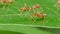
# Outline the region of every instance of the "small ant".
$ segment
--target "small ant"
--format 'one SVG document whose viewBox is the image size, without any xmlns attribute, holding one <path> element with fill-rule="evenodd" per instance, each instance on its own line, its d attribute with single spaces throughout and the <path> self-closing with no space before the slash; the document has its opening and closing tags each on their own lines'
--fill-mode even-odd
<svg viewBox="0 0 60 34">
<path fill-rule="evenodd" d="M 33 14 L 33 16 L 35 16 L 39 18 L 45 18 L 46 16 L 46 14 L 40 14 L 36 12 L 36 13 Z"/>
<path fill-rule="evenodd" d="M 25 3 L 24 7 L 18 10 L 21 10 L 22 11 L 21 14 L 29 9 L 28 5 Z"/>
<path fill-rule="evenodd" d="M 27 10 L 28 10 L 28 5 L 26 3 L 23 8 L 20 9 L 23 11 L 23 12 Z"/>
<path fill-rule="evenodd" d="M 37 4 L 31 8 L 36 9 L 40 7 L 40 6 L 41 5 Z"/>
<path fill-rule="evenodd" d="M 38 4 L 36 4 L 36 8 L 39 8 L 41 6 Z"/>
<path fill-rule="evenodd" d="M 5 9 L 6 5 L 8 5 L 12 4 L 13 0 L 0 0 L 0 1 L 3 5 L 3 9 Z"/>
<path fill-rule="evenodd" d="M 0 0 L 1 3 L 4 4 L 12 4 L 13 0 Z"/>
<path fill-rule="evenodd" d="M 36 4 L 36 5 L 32 7 L 34 11 L 34 12 L 38 10 L 37 9 L 41 6 L 38 4 Z"/>
<path fill-rule="evenodd" d="M 45 17 L 47 16 L 47 14 L 43 13 L 42 14 L 39 14 L 38 11 L 36 12 L 32 15 L 31 19 L 33 19 L 34 22 L 36 22 L 36 20 L 34 18 L 40 18 L 40 19 L 44 19 L 45 20 Z M 42 23 L 44 24 L 42 20 Z M 32 18 L 32 17 L 34 17 Z M 43 11 L 42 12 L 43 12 Z"/>
</svg>

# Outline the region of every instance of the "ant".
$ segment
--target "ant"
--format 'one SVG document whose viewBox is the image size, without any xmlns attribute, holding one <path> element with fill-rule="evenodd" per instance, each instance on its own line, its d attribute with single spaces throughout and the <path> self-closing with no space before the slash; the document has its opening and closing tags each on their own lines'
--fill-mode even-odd
<svg viewBox="0 0 60 34">
<path fill-rule="evenodd" d="M 39 14 L 38 12 L 36 12 L 32 15 L 37 17 L 40 18 L 45 18 L 46 16 L 46 14 L 42 13 L 43 14 Z"/>
<path fill-rule="evenodd" d="M 34 23 L 33 21 L 34 24 L 36 22 L 36 18 L 40 19 L 38 18 L 43 19 L 44 19 L 44 21 L 41 22 L 44 24 L 43 22 L 45 21 L 45 17 L 48 15 L 44 13 L 43 14 L 43 10 L 41 14 L 40 13 L 39 14 L 37 10 L 34 14 L 31 14 L 33 15 L 29 18 L 33 19 Z"/>
<path fill-rule="evenodd" d="M 36 4 L 36 5 L 29 8 L 29 11 L 31 11 L 35 9 L 35 10 L 41 6 L 38 4 Z M 28 13 L 29 13 L 29 12 L 28 11 Z"/>
<path fill-rule="evenodd" d="M 28 5 L 25 3 L 24 8 L 23 6 L 20 10 L 19 8 L 19 12 L 21 9 L 21 14 L 29 9 Z"/>
<path fill-rule="evenodd" d="M 40 6 L 41 5 L 37 4 L 31 8 L 36 9 L 40 7 Z"/>
<path fill-rule="evenodd" d="M 40 5 L 38 4 L 37 4 L 36 5 L 32 7 L 35 13 L 35 10 L 36 12 L 39 7 L 40 9 Z"/>
<path fill-rule="evenodd" d="M 35 8 L 35 10 L 41 7 L 39 6 L 41 5 L 37 4 L 31 8 L 33 8 L 34 11 Z"/>
<path fill-rule="evenodd" d="M 21 10 L 26 11 L 28 9 L 28 5 L 26 3 L 22 9 L 21 7 Z"/>
<path fill-rule="evenodd" d="M 12 4 L 13 1 L 16 1 L 14 0 L 0 0 L 1 3 L 4 4 Z"/>
<path fill-rule="evenodd" d="M 0 0 L 0 3 L 4 4 L 3 5 L 3 9 L 8 5 L 12 4 L 14 2 L 12 1 L 16 1 L 14 0 Z"/>
</svg>

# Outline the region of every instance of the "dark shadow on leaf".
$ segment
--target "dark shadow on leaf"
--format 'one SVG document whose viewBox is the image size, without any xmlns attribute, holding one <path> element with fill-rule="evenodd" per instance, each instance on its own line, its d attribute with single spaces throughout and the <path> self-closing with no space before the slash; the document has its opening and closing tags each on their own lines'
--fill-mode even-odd
<svg viewBox="0 0 60 34">
<path fill-rule="evenodd" d="M 0 30 L 0 34 L 24 34 L 26 33 L 16 32 L 10 31 Z"/>
<path fill-rule="evenodd" d="M 48 32 L 50 32 L 54 34 L 60 34 L 60 29 L 58 28 L 59 29 L 55 28 L 49 28 L 37 27 L 37 29 L 42 30 Z"/>
</svg>

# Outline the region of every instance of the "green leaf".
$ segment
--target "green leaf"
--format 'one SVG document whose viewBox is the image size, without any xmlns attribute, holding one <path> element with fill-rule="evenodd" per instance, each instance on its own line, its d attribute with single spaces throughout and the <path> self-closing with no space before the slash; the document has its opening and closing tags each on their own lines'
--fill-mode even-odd
<svg viewBox="0 0 60 34">
<path fill-rule="evenodd" d="M 8 26 L 7 25 L 0 25 L 0 34 L 54 34 L 55 32 L 53 32 L 53 30 L 51 31 L 51 29 L 49 29 L 49 31 L 47 31 L 47 29 L 44 29 L 42 28 L 41 30 L 40 28 L 33 28 L 33 27 L 28 27 L 28 26 L 8 25 Z M 50 33 L 49 31 L 51 31 Z M 46 31 L 45 31 L 46 30 Z"/>
<path fill-rule="evenodd" d="M 22 26 L 25 25 L 30 26 L 31 25 L 35 27 L 44 27 L 55 28 L 57 28 L 55 27 L 60 28 L 60 22 L 59 24 L 60 20 L 60 14 L 59 16 L 60 10 L 56 10 L 59 9 L 60 9 L 59 7 L 57 8 L 53 6 L 58 3 L 57 2 L 56 0 L 15 0 L 17 1 L 13 2 L 14 3 L 10 5 L 5 7 L 5 9 L 2 9 L 2 6 L 0 6 L 0 24 L 22 24 Z M 25 15 L 18 15 L 22 12 L 18 10 L 23 7 L 25 3 L 29 5 L 29 7 L 31 7 L 37 4 L 40 4 L 41 6 L 41 8 L 37 9 L 38 12 L 39 11 L 40 13 L 43 8 L 45 14 L 46 12 L 47 16 L 45 19 L 45 20 L 38 19 L 35 24 L 34 22 L 33 24 L 34 21 L 29 19 L 32 19 L 28 17 L 30 16 L 30 12 L 29 14 L 25 16 L 26 12 L 27 13 L 29 12 L 27 11 L 23 13 Z M 34 10 L 31 12 L 36 11 L 36 10 L 35 10 Z M 59 5 L 58 4 L 58 6 L 59 6 Z"/>
</svg>

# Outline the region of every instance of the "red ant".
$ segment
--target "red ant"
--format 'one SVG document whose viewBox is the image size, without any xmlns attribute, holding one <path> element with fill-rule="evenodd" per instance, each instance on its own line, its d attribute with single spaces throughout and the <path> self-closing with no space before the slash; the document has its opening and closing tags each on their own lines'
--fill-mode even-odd
<svg viewBox="0 0 60 34">
<path fill-rule="evenodd" d="M 32 15 L 35 16 L 39 18 L 45 18 L 46 16 L 46 14 L 38 14 L 37 12 Z"/>
<path fill-rule="evenodd" d="M 39 8 L 41 6 L 38 4 L 36 4 L 36 8 Z"/>
<path fill-rule="evenodd" d="M 1 3 L 4 4 L 12 4 L 13 0 L 0 0 Z"/>
<path fill-rule="evenodd" d="M 41 5 L 37 4 L 31 8 L 36 9 L 40 7 L 40 6 Z"/>
<path fill-rule="evenodd" d="M 44 14 L 44 13 L 40 14 L 38 12 L 36 12 L 32 15 L 31 19 L 33 19 L 34 22 L 36 22 L 36 20 L 34 19 L 34 16 L 35 18 L 42 18 L 42 19 L 45 19 L 45 18 L 47 14 Z M 33 17 L 33 18 L 32 18 Z"/>
<path fill-rule="evenodd" d="M 28 9 L 28 5 L 26 3 L 23 8 L 20 9 L 23 11 L 29 10 Z"/>
<path fill-rule="evenodd" d="M 28 5 L 26 3 L 23 8 L 19 9 L 20 10 L 22 11 L 21 14 L 29 9 Z"/>
<path fill-rule="evenodd" d="M 36 4 L 36 5 L 32 7 L 34 11 L 34 12 L 38 10 L 37 9 L 41 6 L 38 4 Z"/>
<path fill-rule="evenodd" d="M 13 0 L 0 0 L 0 1 L 3 5 L 3 10 L 7 4 L 8 5 L 12 4 Z"/>
</svg>

